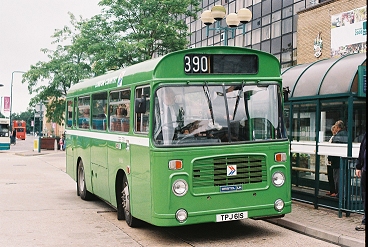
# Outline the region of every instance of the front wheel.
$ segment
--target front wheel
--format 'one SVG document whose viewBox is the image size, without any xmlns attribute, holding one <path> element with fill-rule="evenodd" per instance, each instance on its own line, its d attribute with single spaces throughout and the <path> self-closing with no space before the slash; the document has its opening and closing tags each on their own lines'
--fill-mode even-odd
<svg viewBox="0 0 368 247">
<path fill-rule="evenodd" d="M 84 168 L 82 160 L 79 163 L 77 173 L 77 194 L 84 200 L 91 200 L 93 196 L 90 192 L 86 189 L 85 176 Z"/>
<path fill-rule="evenodd" d="M 119 219 L 119 214 L 122 220 L 123 217 L 121 215 L 123 213 L 127 224 L 131 227 L 137 227 L 141 225 L 141 221 L 133 216 L 132 217 L 131 210 L 130 196 L 129 189 L 129 185 L 126 177 L 124 174 L 122 188 L 120 192 L 119 202 L 120 200 L 120 205 L 118 205 L 118 217 Z M 119 213 L 120 210 L 120 214 Z"/>
</svg>

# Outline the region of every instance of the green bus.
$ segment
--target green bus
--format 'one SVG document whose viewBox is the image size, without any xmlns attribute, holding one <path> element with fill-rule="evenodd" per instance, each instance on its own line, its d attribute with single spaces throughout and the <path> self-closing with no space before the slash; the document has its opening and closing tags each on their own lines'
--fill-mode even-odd
<svg viewBox="0 0 368 247">
<path fill-rule="evenodd" d="M 220 222 L 250 218 L 255 219 L 283 216 L 291 211 L 290 148 L 283 119 L 283 93 L 279 62 L 273 55 L 260 51 L 237 47 L 204 47 L 178 51 L 93 78 L 84 80 L 72 86 L 68 92 L 66 102 L 66 171 L 77 183 L 77 194 L 85 201 L 96 195 L 117 210 L 117 219 L 125 220 L 130 227 L 138 226 L 142 221 L 158 226 L 176 226 L 210 222 Z"/>
</svg>

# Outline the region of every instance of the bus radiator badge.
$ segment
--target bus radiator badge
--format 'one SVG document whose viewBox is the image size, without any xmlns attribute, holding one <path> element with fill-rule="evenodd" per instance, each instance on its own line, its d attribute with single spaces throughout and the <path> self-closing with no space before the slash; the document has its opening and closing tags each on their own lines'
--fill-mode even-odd
<svg viewBox="0 0 368 247">
<path fill-rule="evenodd" d="M 237 174 L 237 166 L 235 165 L 227 165 L 227 176 L 236 176 Z"/>
<path fill-rule="evenodd" d="M 243 185 L 230 185 L 226 186 L 220 186 L 220 192 L 226 192 L 241 191 L 243 189 L 242 186 Z"/>
</svg>

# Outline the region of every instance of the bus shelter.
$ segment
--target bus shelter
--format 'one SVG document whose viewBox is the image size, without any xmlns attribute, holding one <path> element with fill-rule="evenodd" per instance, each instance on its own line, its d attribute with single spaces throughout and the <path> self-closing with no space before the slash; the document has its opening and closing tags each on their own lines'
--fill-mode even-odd
<svg viewBox="0 0 368 247">
<path fill-rule="evenodd" d="M 343 180 L 339 186 L 344 186 L 341 192 L 353 189 L 357 191 L 354 196 L 354 204 L 358 204 L 358 212 L 362 207 L 359 203 L 360 198 L 359 189 L 360 181 L 352 174 L 355 169 L 354 165 L 358 156 L 361 138 L 366 129 L 366 53 L 360 53 L 337 58 L 321 60 L 312 63 L 299 65 L 283 69 L 282 72 L 284 91 L 287 95 L 285 99 L 285 120 L 289 138 L 291 142 L 292 188 L 292 198 L 312 203 L 315 207 L 326 206 L 341 209 L 346 199 L 347 194 L 340 193 L 338 197 L 331 197 L 326 195 L 329 190 L 327 171 L 327 155 L 341 156 L 341 167 L 346 167 L 342 172 L 346 175 L 340 176 Z M 348 143 L 344 144 L 330 143 L 329 141 L 332 135 L 331 128 L 337 120 L 342 120 L 345 124 L 348 135 Z M 351 175 L 347 181 L 347 173 Z"/>
</svg>

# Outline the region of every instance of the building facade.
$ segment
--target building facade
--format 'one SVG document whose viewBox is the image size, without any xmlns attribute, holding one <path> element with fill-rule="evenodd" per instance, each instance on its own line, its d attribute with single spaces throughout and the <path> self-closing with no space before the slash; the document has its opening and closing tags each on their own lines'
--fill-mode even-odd
<svg viewBox="0 0 368 247">
<path fill-rule="evenodd" d="M 298 58 L 297 63 L 302 64 L 309 63 L 324 59 L 335 57 L 340 57 L 344 55 L 355 53 L 366 53 L 366 28 L 362 27 L 366 24 L 367 17 L 366 12 L 366 0 L 335 0 L 322 3 L 298 12 L 297 38 L 298 50 Z M 314 46 L 321 47 L 320 53 L 316 53 Z"/>
<path fill-rule="evenodd" d="M 215 5 L 223 5 L 228 13 L 235 13 L 242 8 L 248 8 L 252 13 L 252 18 L 250 22 L 245 25 L 244 34 L 242 29 L 237 29 L 233 35 L 228 35 L 227 45 L 234 46 L 246 47 L 260 50 L 271 53 L 278 58 L 283 68 L 292 66 L 298 64 L 313 61 L 313 58 L 305 55 L 310 48 L 310 40 L 312 40 L 312 52 L 313 50 L 313 41 L 321 30 L 325 49 L 328 47 L 328 33 L 331 29 L 331 15 L 354 8 L 366 6 L 365 1 L 361 0 L 284 0 L 246 0 L 242 1 L 236 0 L 203 0 L 199 6 L 204 10 L 209 10 Z M 202 23 L 200 19 L 186 18 L 186 22 L 191 34 L 189 38 L 190 47 L 215 46 L 224 45 L 224 31 L 208 31 L 206 26 Z M 221 26 L 226 26 L 225 18 L 221 22 Z M 330 55 L 327 53 L 323 53 L 322 59 Z M 301 31 L 306 31 L 303 35 L 299 35 Z M 198 18 L 202 15 L 200 11 Z"/>
</svg>

